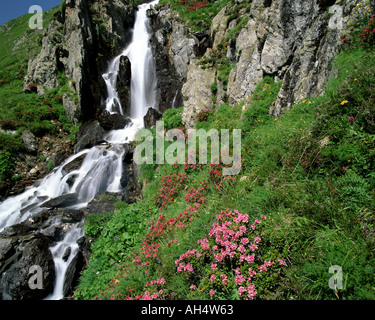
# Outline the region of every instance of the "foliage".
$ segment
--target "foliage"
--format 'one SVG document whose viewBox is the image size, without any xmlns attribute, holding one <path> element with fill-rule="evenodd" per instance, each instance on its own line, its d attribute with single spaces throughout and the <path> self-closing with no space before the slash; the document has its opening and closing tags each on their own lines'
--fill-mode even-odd
<svg viewBox="0 0 375 320">
<path fill-rule="evenodd" d="M 13 157 L 12 156 L 10 152 L 6 151 L 0 151 L 0 178 L 5 178 L 9 176 L 13 169 L 14 165 Z"/>
<path fill-rule="evenodd" d="M 152 179 L 146 187 L 143 200 L 133 205 L 121 204 L 117 213 L 106 218 L 92 218 L 90 234 L 95 237 L 92 257 L 75 294 L 78 299 L 140 300 L 145 299 L 303 299 L 375 299 L 375 281 L 373 276 L 375 229 L 375 193 L 374 154 L 375 150 L 374 83 L 375 66 L 372 46 L 364 47 L 354 32 L 345 48 L 331 63 L 336 75 L 326 85 L 325 94 L 319 97 L 302 99 L 277 118 L 269 116 L 269 109 L 276 99 L 282 84 L 267 76 L 259 83 L 252 95 L 238 105 L 223 104 L 211 112 L 203 112 L 196 124 L 196 129 L 242 129 L 242 170 L 237 177 L 222 177 L 221 172 L 223 165 L 208 164 L 199 166 L 179 165 L 146 166 Z M 224 42 L 201 61 L 206 67 L 229 66 L 222 50 L 226 47 Z M 180 128 L 182 109 L 164 113 L 167 129 Z M 328 284 L 333 274 L 329 272 L 333 265 L 342 268 L 342 286 L 332 290 Z M 187 13 L 185 17 L 205 11 L 209 7 Z M 109 266 L 109 259 L 117 260 L 117 268 Z M 231 19 L 240 19 L 239 13 L 233 10 Z M 356 27 L 363 31 L 369 20 L 364 20 L 364 24 Z M 217 89 L 217 82 L 211 88 L 214 95 Z M 139 228 L 129 232 L 127 226 Z M 121 238 L 122 232 L 127 232 L 127 237 Z M 187 159 L 196 155 L 188 154 Z"/>
<path fill-rule="evenodd" d="M 0 123 L 0 127 L 7 132 L 0 132 L 0 151 L 10 152 L 13 156 L 24 149 L 21 134 L 26 128 L 39 137 L 46 134 L 59 135 L 61 131 L 68 133 L 73 142 L 78 129 L 68 118 L 62 104 L 62 96 L 66 93 L 72 93 L 68 86 L 69 82 L 64 73 L 59 73 L 59 86 L 41 96 L 37 94 L 37 84 L 29 83 L 27 87 L 31 88 L 29 95 L 23 92 L 24 78 L 27 72 L 29 58 L 36 55 L 41 51 L 43 31 L 38 29 L 31 30 L 28 23 L 32 14 L 27 14 L 0 26 L 0 80 Z M 63 1 L 61 5 L 44 12 L 43 19 L 45 25 L 52 24 L 56 14 L 64 6 Z"/>
<path fill-rule="evenodd" d="M 182 117 L 183 107 L 175 109 L 168 109 L 164 112 L 163 117 L 163 118 L 165 129 L 169 130 L 173 129 L 182 128 L 183 126 L 182 121 Z"/>
</svg>

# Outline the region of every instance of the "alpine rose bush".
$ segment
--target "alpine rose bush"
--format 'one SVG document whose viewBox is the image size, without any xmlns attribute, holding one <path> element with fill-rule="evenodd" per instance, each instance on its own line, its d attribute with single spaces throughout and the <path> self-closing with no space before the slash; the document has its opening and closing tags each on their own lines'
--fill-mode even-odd
<svg viewBox="0 0 375 320">
<path fill-rule="evenodd" d="M 265 285 L 273 285 L 272 281 L 279 275 L 286 263 L 274 251 L 262 252 L 261 226 L 262 221 L 258 219 L 251 223 L 248 214 L 242 214 L 238 210 L 230 211 L 222 211 L 217 216 L 206 238 L 198 240 L 198 248 L 190 250 L 180 256 L 175 262 L 177 273 L 184 273 L 193 288 L 197 288 L 191 292 L 192 297 L 198 298 L 219 299 L 221 294 L 236 292 L 241 300 L 253 300 L 257 295 L 259 290 L 263 290 Z M 260 218 L 265 221 L 266 216 Z"/>
</svg>

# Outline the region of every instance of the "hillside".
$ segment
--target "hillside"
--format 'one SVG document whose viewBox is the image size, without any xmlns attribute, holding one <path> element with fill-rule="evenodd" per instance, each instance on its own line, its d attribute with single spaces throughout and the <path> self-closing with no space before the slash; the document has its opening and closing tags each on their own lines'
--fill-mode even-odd
<svg viewBox="0 0 375 320">
<path fill-rule="evenodd" d="M 5 24 L 0 27 L 0 116 L 0 199 L 19 193 L 50 171 L 72 152 L 72 148 L 77 130 L 68 118 L 63 107 L 62 95 L 69 90 L 67 86 L 67 80 L 63 73 L 59 75 L 59 82 L 55 89 L 41 95 L 36 94 L 33 90 L 33 84 L 29 83 L 28 91 L 24 90 L 24 79 L 27 74 L 29 59 L 39 54 L 42 48 L 42 39 L 46 35 L 45 30 L 29 29 L 29 20 L 32 15 L 27 14 Z M 45 26 L 52 24 L 61 10 L 59 6 L 44 13 L 43 17 Z"/>
<path fill-rule="evenodd" d="M 374 299 L 373 255 L 374 241 L 374 177 L 373 173 L 374 127 L 374 109 L 373 90 L 374 58 L 373 41 L 360 35 L 369 22 L 370 12 L 364 11 L 361 23 L 353 26 L 338 54 L 329 61 L 330 79 L 324 86 L 324 94 L 317 97 L 305 96 L 290 106 L 290 110 L 275 117 L 270 115 L 284 81 L 274 82 L 275 77 L 266 76 L 256 83 L 253 93 L 237 104 L 230 100 L 225 103 L 219 100 L 218 86 L 227 87 L 230 70 L 234 67 L 227 61 L 229 46 L 226 41 L 237 40 L 237 45 L 247 45 L 244 39 L 239 44 L 240 30 L 249 20 L 240 10 L 247 12 L 245 1 L 238 6 L 229 5 L 227 25 L 234 19 L 238 26 L 222 37 L 224 44 L 217 43 L 210 53 L 199 59 L 197 64 L 216 69 L 216 81 L 211 85 L 212 107 L 197 106 L 194 128 L 213 129 L 242 129 L 242 172 L 232 178 L 220 176 L 222 166 L 202 165 L 142 165 L 142 179 L 147 186 L 143 191 L 144 199 L 135 204 L 117 203 L 114 212 L 107 215 L 90 215 L 85 228 L 86 235 L 92 239 L 92 253 L 89 266 L 83 273 L 75 297 L 79 299 L 163 299 L 314 299 Z M 203 19 L 201 15 L 214 17 L 225 3 L 219 2 L 200 10 L 183 9 L 189 2 L 180 2 L 172 7 L 195 32 L 209 28 L 212 19 Z M 162 117 L 167 129 L 183 127 L 187 104 L 182 108 L 167 110 Z M 231 231 L 243 230 L 242 237 L 230 240 L 230 248 L 227 257 L 218 255 L 229 246 L 221 241 Z M 342 286 L 330 288 L 329 281 L 338 266 L 342 269 Z M 247 238 L 257 249 L 248 248 L 238 251 Z M 253 250 L 255 259 L 251 264 L 251 259 Z M 201 87 L 207 84 L 198 82 Z"/>
</svg>

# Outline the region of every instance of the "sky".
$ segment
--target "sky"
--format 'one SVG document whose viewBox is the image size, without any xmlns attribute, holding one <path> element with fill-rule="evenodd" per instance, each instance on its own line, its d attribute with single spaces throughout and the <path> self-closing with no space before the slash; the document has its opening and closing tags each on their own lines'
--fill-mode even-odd
<svg viewBox="0 0 375 320">
<path fill-rule="evenodd" d="M 62 0 L 6 0 L 8 1 L 1 0 L 0 19 L 0 25 L 1 25 L 13 19 L 25 14 L 29 13 L 29 8 L 33 5 L 37 5 L 42 7 L 43 11 L 47 10 L 60 4 Z"/>
</svg>

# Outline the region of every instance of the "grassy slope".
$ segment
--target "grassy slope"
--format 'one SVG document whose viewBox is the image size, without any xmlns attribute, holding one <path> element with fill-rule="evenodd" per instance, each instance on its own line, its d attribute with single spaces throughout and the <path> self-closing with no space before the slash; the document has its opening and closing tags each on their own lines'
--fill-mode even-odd
<svg viewBox="0 0 375 320">
<path fill-rule="evenodd" d="M 61 100 L 62 92 L 68 92 L 67 81 L 64 74 L 60 74 L 60 85 L 46 94 L 42 97 L 34 93 L 27 94 L 23 93 L 23 83 L 27 70 L 29 58 L 39 53 L 41 49 L 41 41 L 47 26 L 53 22 L 55 13 L 62 9 L 58 6 L 45 12 L 43 17 L 44 25 L 44 30 L 33 30 L 29 28 L 29 20 L 32 15 L 27 14 L 4 24 L 0 28 L 0 125 L 3 130 L 16 131 L 16 134 L 8 134 L 0 131 L 0 176 L 7 177 L 12 176 L 12 159 L 15 154 L 23 149 L 21 134 L 23 130 L 28 129 L 38 136 L 42 136 L 47 133 L 58 134 L 58 125 L 68 132 L 72 134 L 72 140 L 77 130 L 70 122 L 65 113 Z"/>
<path fill-rule="evenodd" d="M 242 171 L 234 180 L 224 180 L 208 165 L 198 167 L 142 165 L 143 179 L 148 183 L 143 201 L 130 205 L 119 202 L 114 213 L 89 216 L 85 229 L 86 235 L 92 237 L 92 254 L 89 266 L 83 273 L 75 295 L 76 299 L 140 299 L 152 294 L 159 299 L 244 299 L 246 294 L 238 295 L 241 286 L 250 292 L 247 282 L 236 284 L 236 270 L 245 273 L 249 266 L 259 273 L 250 281 L 256 285 L 257 299 L 375 299 L 375 283 L 373 272 L 375 185 L 374 165 L 375 139 L 375 104 L 373 88 L 375 70 L 374 49 L 363 50 L 354 44 L 350 49 L 343 52 L 332 62 L 332 67 L 338 70 L 337 76 L 328 82 L 324 96 L 300 101 L 280 118 L 269 118 L 268 111 L 280 88 L 280 84 L 267 78 L 262 81 L 249 101 L 237 106 L 224 105 L 208 113 L 206 120 L 197 122 L 197 128 L 242 129 Z M 255 253 L 256 261 L 248 264 L 241 262 L 239 253 L 221 263 L 215 261 L 213 247 L 215 239 L 208 235 L 218 215 L 225 220 L 234 222 L 232 217 L 223 217 L 226 212 L 236 210 L 249 215 L 249 223 L 239 223 L 247 227 L 245 234 L 251 241 L 257 236 L 262 239 Z M 163 119 L 168 129 L 181 127 L 181 109 L 166 111 Z M 333 274 L 329 271 L 331 266 L 341 266 L 343 274 L 343 288 L 332 289 L 327 285 Z M 267 272 L 258 272 L 264 260 L 276 262 Z M 190 264 L 194 271 L 177 272 L 181 262 Z M 263 221 L 253 232 L 249 227 L 255 218 Z M 210 250 L 204 250 L 198 240 L 207 238 Z M 185 256 L 195 248 L 203 257 Z M 188 13 L 184 10 L 182 18 L 196 17 L 197 13 Z M 278 257 L 284 259 L 288 266 L 282 267 L 277 264 Z M 228 278 L 227 283 L 223 284 L 223 273 Z M 195 203 L 198 207 L 196 211 L 190 209 Z M 233 12 L 233 17 L 237 18 L 238 12 Z M 243 105 L 249 106 L 243 113 Z M 207 66 L 211 61 L 202 61 Z M 248 247 L 246 254 L 252 254 Z"/>
<path fill-rule="evenodd" d="M 374 50 L 352 49 L 341 54 L 332 65 L 338 70 L 338 77 L 329 81 L 325 96 L 301 101 L 282 117 L 274 119 L 268 116 L 268 107 L 275 98 L 280 86 L 267 79 L 260 83 L 250 102 L 250 108 L 242 115 L 242 106 L 223 106 L 209 115 L 207 121 L 196 123 L 199 128 L 242 128 L 243 170 L 234 182 L 226 181 L 218 190 L 210 166 L 185 170 L 182 166 L 161 165 L 155 172 L 155 166 L 143 167 L 143 173 L 151 180 L 145 192 L 145 199 L 134 205 L 119 203 L 117 212 L 106 216 L 90 216 L 85 232 L 94 238 L 93 253 L 88 269 L 84 271 L 75 297 L 79 299 L 122 299 L 128 295 L 134 298 L 147 291 L 151 294 L 163 289 L 162 299 L 210 299 L 210 290 L 216 290 L 213 297 L 217 299 L 239 299 L 238 286 L 234 283 L 236 267 L 241 266 L 238 261 L 230 260 L 219 266 L 219 270 L 232 277 L 226 287 L 218 281 L 210 283 L 212 255 L 191 261 L 195 271 L 176 273 L 175 261 L 184 253 L 194 248 L 202 252 L 197 240 L 206 238 L 216 215 L 223 210 L 235 210 L 249 214 L 251 221 L 264 215 L 268 216 L 259 232 L 262 240 L 257 256 L 265 260 L 281 258 L 287 262 L 287 267 L 278 268 L 254 280 L 260 299 L 375 299 L 375 281 L 373 276 L 374 254 L 374 156 L 375 145 L 374 124 L 374 102 L 373 88 L 375 69 Z M 205 178 L 209 186 L 199 195 L 205 199 L 191 221 L 184 216 L 181 220 L 186 226 L 174 229 L 162 223 L 173 217 L 180 217 L 191 203 L 184 197 Z M 179 187 L 179 183 L 172 182 L 176 192 L 169 193 L 171 203 L 160 212 L 159 198 L 172 174 L 181 174 L 187 180 Z M 343 289 L 331 290 L 327 284 L 333 274 L 328 271 L 332 265 L 342 266 L 343 274 Z M 177 126 L 178 110 L 164 115 L 164 120 Z M 157 254 L 155 258 L 146 256 L 147 249 L 153 244 Z M 166 279 L 166 284 L 147 285 L 151 280 Z M 159 226 L 160 233 L 148 228 L 150 221 Z M 189 289 L 193 283 L 200 292 Z M 262 261 L 251 266 L 255 269 Z"/>
</svg>

